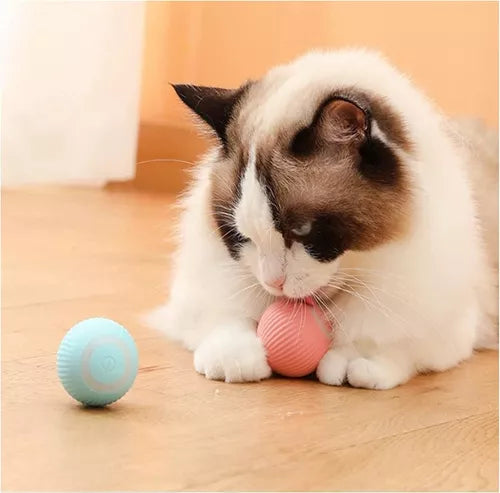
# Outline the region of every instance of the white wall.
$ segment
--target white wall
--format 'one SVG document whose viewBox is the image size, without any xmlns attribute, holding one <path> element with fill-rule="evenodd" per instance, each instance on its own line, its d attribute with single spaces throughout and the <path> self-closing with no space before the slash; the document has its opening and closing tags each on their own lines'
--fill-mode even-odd
<svg viewBox="0 0 500 493">
<path fill-rule="evenodd" d="M 6 187 L 37 183 L 76 184 L 103 184 L 109 180 L 125 180 L 133 177 L 135 170 L 135 159 L 138 123 L 144 6 L 142 2 L 17 2 L 11 7 L 7 38 L 7 56 L 3 70 L 4 83 L 2 117 L 2 185 Z"/>
</svg>

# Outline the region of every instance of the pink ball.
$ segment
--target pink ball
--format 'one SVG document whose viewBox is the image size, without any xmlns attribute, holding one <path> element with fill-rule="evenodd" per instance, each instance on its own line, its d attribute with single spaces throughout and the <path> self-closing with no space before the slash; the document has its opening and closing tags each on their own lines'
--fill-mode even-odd
<svg viewBox="0 0 500 493">
<path fill-rule="evenodd" d="M 319 307 L 313 303 L 301 301 L 297 302 L 284 299 L 280 299 L 268 307 L 261 317 L 257 329 L 257 334 L 261 339 L 266 350 L 269 365 L 275 372 L 287 377 L 301 377 L 309 374 L 315 370 L 319 362 L 329 348 L 332 341 L 332 329 L 330 324 Z"/>
</svg>

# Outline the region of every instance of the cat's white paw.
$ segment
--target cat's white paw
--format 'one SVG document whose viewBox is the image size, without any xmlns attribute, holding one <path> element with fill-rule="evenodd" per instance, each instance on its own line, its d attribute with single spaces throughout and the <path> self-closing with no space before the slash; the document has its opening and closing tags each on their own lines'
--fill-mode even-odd
<svg viewBox="0 0 500 493">
<path fill-rule="evenodd" d="M 270 377 L 271 370 L 268 364 L 264 347 L 253 330 L 241 330 L 228 328 L 222 330 L 218 330 L 209 335 L 194 352 L 194 364 L 196 371 L 204 375 L 209 379 L 231 382 L 243 382 L 258 381 Z"/>
<path fill-rule="evenodd" d="M 351 386 L 356 387 L 371 389 L 383 390 L 392 388 L 404 382 L 406 379 L 403 374 L 393 363 L 382 360 L 369 359 L 360 357 L 352 360 L 348 363 L 347 370 L 347 380 Z"/>
<path fill-rule="evenodd" d="M 348 359 L 345 352 L 333 349 L 327 352 L 318 365 L 316 372 L 319 381 L 325 384 L 339 386 L 343 384 L 346 378 L 348 363 Z"/>
</svg>

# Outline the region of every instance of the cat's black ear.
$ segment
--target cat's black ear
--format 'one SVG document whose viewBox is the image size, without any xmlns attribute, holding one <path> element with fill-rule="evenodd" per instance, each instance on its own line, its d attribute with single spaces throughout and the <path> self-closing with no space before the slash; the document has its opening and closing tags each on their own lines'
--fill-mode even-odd
<svg viewBox="0 0 500 493">
<path fill-rule="evenodd" d="M 173 87 L 180 99 L 215 131 L 223 144 L 227 143 L 226 129 L 230 121 L 235 106 L 241 97 L 242 89 L 225 89 L 212 87 L 181 84 L 172 84 Z"/>
</svg>

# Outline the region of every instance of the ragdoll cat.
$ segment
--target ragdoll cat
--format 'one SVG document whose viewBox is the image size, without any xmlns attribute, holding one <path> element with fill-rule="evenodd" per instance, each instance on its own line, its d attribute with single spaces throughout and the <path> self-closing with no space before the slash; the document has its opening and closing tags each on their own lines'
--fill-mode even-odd
<svg viewBox="0 0 500 493">
<path fill-rule="evenodd" d="M 446 370 L 470 356 L 475 348 L 496 347 L 498 308 L 497 216 L 498 174 L 496 135 L 474 125 L 455 124 L 445 119 L 413 84 L 379 55 L 361 50 L 310 53 L 234 90 L 186 85 L 173 86 L 179 96 L 214 132 L 219 142 L 198 164 L 192 185 L 182 201 L 183 207 L 169 301 L 150 315 L 147 321 L 194 351 L 194 368 L 208 378 L 234 382 L 263 380 L 271 375 L 262 344 L 256 336 L 256 323 L 267 306 L 279 295 L 297 299 L 313 295 L 336 327 L 333 344 L 316 369 L 319 380 L 325 384 L 385 389 L 399 385 L 420 372 Z"/>
</svg>

